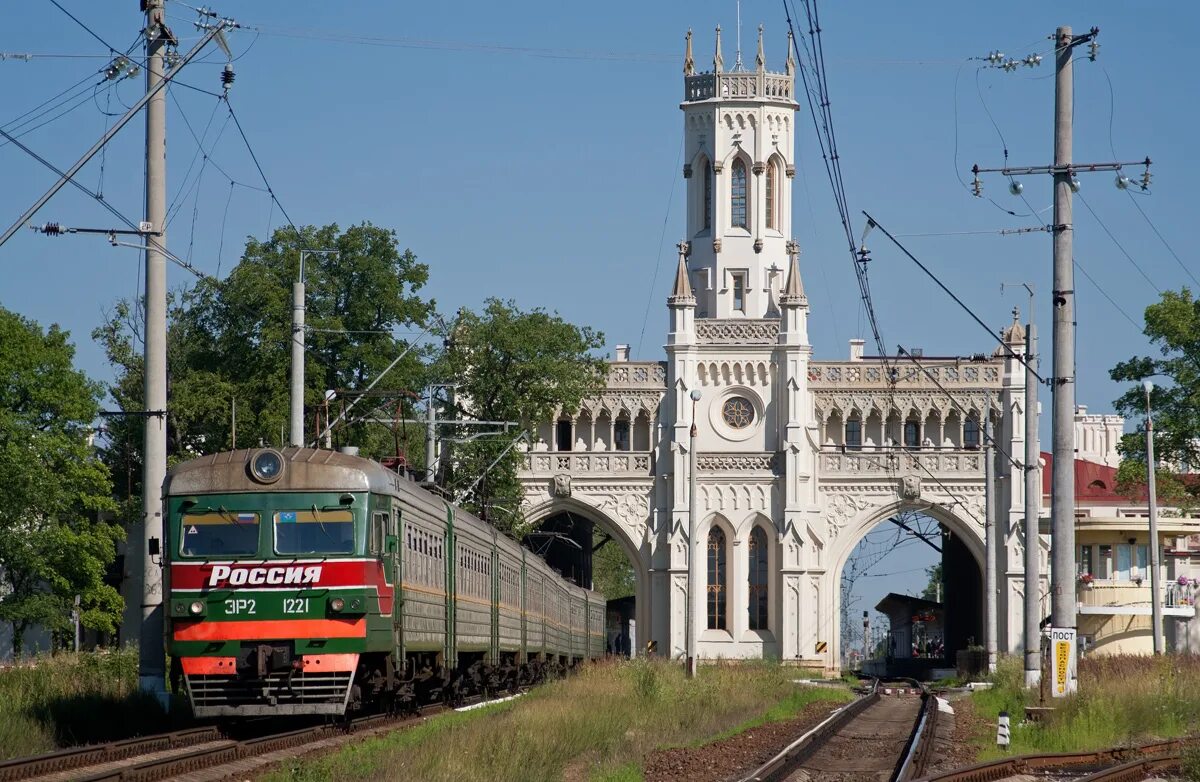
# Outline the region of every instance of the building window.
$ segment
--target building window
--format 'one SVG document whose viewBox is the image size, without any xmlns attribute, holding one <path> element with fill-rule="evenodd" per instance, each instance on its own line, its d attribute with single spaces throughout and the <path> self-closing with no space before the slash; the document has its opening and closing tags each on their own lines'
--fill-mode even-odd
<svg viewBox="0 0 1200 782">
<path fill-rule="evenodd" d="M 747 228 L 748 224 L 747 215 L 747 174 L 746 167 L 743 161 L 739 159 L 733 162 L 731 169 L 731 225 L 735 227 Z"/>
<path fill-rule="evenodd" d="M 713 201 L 712 197 L 713 181 L 712 166 L 705 160 L 704 167 L 703 194 L 703 228 L 706 230 L 711 230 L 712 224 L 712 209 Z"/>
<path fill-rule="evenodd" d="M 614 439 L 613 450 L 622 451 L 630 451 L 630 421 L 627 419 L 620 419 L 614 423 L 613 437 Z"/>
<path fill-rule="evenodd" d="M 1079 548 L 1079 557 L 1077 563 L 1077 571 L 1079 575 L 1088 574 L 1096 576 L 1096 572 L 1093 568 L 1093 560 L 1092 556 L 1093 548 L 1091 545 L 1081 545 Z"/>
<path fill-rule="evenodd" d="M 905 447 L 914 449 L 919 447 L 920 443 L 919 434 L 919 425 L 917 421 L 909 420 L 904 423 L 904 443 Z"/>
<path fill-rule="evenodd" d="M 1125 581 L 1148 578 L 1148 546 L 1142 545 L 1118 544 L 1116 548 L 1116 564 L 1113 576 L 1115 580 Z"/>
<path fill-rule="evenodd" d="M 745 273 L 734 273 L 732 276 L 733 308 L 735 311 L 745 313 L 746 276 Z"/>
<path fill-rule="evenodd" d="M 728 398 L 724 403 L 722 409 L 722 416 L 725 423 L 733 429 L 744 429 L 754 421 L 754 409 L 749 400 L 739 396 Z"/>
<path fill-rule="evenodd" d="M 968 449 L 977 449 L 980 445 L 980 430 L 978 420 L 973 416 L 967 418 L 964 424 L 964 447 Z"/>
<path fill-rule="evenodd" d="M 778 167 L 774 161 L 767 165 L 766 173 L 765 192 L 766 200 L 765 204 L 766 212 L 766 228 L 771 229 L 778 229 L 777 209 L 778 187 Z"/>
<path fill-rule="evenodd" d="M 556 440 L 557 450 L 562 451 L 568 451 L 572 450 L 572 424 L 570 420 L 559 420 L 556 425 Z"/>
<path fill-rule="evenodd" d="M 845 444 L 847 448 L 856 450 L 861 448 L 862 442 L 862 423 L 860 418 L 851 418 L 846 421 L 845 428 Z"/>
<path fill-rule="evenodd" d="M 708 534 L 707 545 L 708 578 L 707 583 L 707 629 L 727 630 L 726 611 L 726 554 L 725 535 L 719 527 L 713 527 Z"/>
<path fill-rule="evenodd" d="M 748 587 L 748 627 L 752 630 L 768 630 L 768 558 L 767 537 L 762 528 L 755 526 L 750 533 L 748 551 L 749 560 Z"/>
</svg>

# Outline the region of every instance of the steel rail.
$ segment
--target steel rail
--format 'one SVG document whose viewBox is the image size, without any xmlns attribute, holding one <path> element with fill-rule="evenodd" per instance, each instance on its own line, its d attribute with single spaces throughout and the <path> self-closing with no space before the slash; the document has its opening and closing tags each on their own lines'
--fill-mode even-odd
<svg viewBox="0 0 1200 782">
<path fill-rule="evenodd" d="M 46 754 L 0 761 L 0 782 L 9 782 L 116 761 L 145 754 L 196 745 L 225 738 L 215 726 L 206 726 L 100 744 L 69 748 Z"/>
<path fill-rule="evenodd" d="M 1059 753 L 1041 753 L 1022 755 L 1000 760 L 986 762 L 923 777 L 916 782 L 992 782 L 1020 774 L 1053 769 L 1066 769 L 1074 767 L 1114 767 L 1097 773 L 1108 773 L 1120 764 L 1130 765 L 1142 762 L 1148 758 L 1179 756 L 1184 746 L 1194 746 L 1200 742 L 1200 737 L 1186 737 L 1181 739 L 1166 740 L 1128 747 L 1119 747 L 1090 751 Z M 1113 782 L 1104 776 L 1095 779 Z"/>
<path fill-rule="evenodd" d="M 1181 763 L 1181 753 L 1177 752 L 1168 754 L 1134 760 L 1096 773 L 1084 778 L 1081 782 L 1141 782 L 1156 775 L 1160 771 L 1178 769 Z"/>
<path fill-rule="evenodd" d="M 923 703 L 919 718 L 899 763 L 898 767 L 892 778 L 896 782 L 909 782 L 924 772 L 932 753 L 935 741 L 936 725 L 939 710 L 937 697 L 922 685 Z"/>
</svg>

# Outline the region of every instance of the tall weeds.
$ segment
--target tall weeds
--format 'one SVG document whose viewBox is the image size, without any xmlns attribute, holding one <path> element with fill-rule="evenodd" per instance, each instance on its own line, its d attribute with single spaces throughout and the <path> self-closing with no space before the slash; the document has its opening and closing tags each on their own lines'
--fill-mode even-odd
<svg viewBox="0 0 1200 782">
<path fill-rule="evenodd" d="M 483 710 L 437 718 L 419 728 L 360 743 L 338 754 L 274 774 L 273 780 L 361 779 L 380 780 L 400 778 L 460 782 L 475 780 L 518 779 L 533 782 L 588 778 L 637 779 L 642 759 L 658 746 L 688 744 L 766 719 L 771 708 L 778 710 L 770 717 L 784 718 L 816 700 L 843 701 L 850 697 L 847 691 L 813 687 L 798 688 L 792 681 L 798 671 L 774 665 L 705 665 L 696 679 L 687 681 L 679 664 L 640 660 L 622 664 L 611 663 L 588 666 L 571 678 L 539 688 L 522 699 Z"/>
<path fill-rule="evenodd" d="M 136 650 L 58 655 L 38 657 L 29 664 L 0 671 L 0 758 L 21 757 L 76 744 L 114 740 L 140 734 L 170 729 L 155 699 L 144 697 L 138 690 Z"/>
</svg>

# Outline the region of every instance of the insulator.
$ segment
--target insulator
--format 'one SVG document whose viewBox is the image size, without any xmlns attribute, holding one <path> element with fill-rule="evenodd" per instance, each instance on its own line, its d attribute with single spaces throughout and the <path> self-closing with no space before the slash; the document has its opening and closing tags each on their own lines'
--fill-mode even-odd
<svg viewBox="0 0 1200 782">
<path fill-rule="evenodd" d="M 1140 186 L 1142 190 L 1147 190 L 1151 183 L 1152 175 L 1148 168 L 1144 172 L 1142 176 Z"/>
<path fill-rule="evenodd" d="M 235 72 L 232 63 L 226 63 L 221 74 L 221 80 L 224 90 L 227 92 L 234 82 L 235 78 Z"/>
<path fill-rule="evenodd" d="M 1093 39 L 1089 44 L 1089 60 L 1094 62 L 1097 58 L 1098 52 L 1100 48 L 1100 44 Z"/>
<path fill-rule="evenodd" d="M 972 183 L 972 192 L 975 197 L 981 197 L 982 191 L 982 182 L 977 176 Z"/>
<path fill-rule="evenodd" d="M 55 222 L 49 222 L 42 225 L 41 232 L 46 235 L 60 235 L 64 232 L 61 225 Z"/>
</svg>

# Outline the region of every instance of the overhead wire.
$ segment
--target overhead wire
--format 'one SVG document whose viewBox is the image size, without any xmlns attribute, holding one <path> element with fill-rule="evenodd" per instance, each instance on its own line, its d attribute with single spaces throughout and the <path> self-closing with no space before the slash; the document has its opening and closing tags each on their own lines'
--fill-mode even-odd
<svg viewBox="0 0 1200 782">
<path fill-rule="evenodd" d="M 676 187 L 677 173 L 680 169 L 684 145 L 683 139 L 681 138 L 676 164 L 672 170 L 671 182 L 658 245 L 658 249 L 655 268 L 647 295 L 647 301 L 642 326 L 637 345 L 635 356 L 640 355 L 642 345 L 648 321 L 649 314 L 657 283 L 657 278 L 661 270 L 666 231 L 673 203 L 673 198 Z"/>
<path fill-rule="evenodd" d="M 1146 281 L 1157 293 L 1161 294 L 1161 289 L 1154 282 L 1142 267 L 1125 248 L 1109 229 L 1103 220 L 1097 215 L 1088 202 L 1083 196 L 1081 192 L 1076 192 L 1075 196 L 1085 207 L 1100 226 L 1104 232 L 1122 254 Z"/>
</svg>

